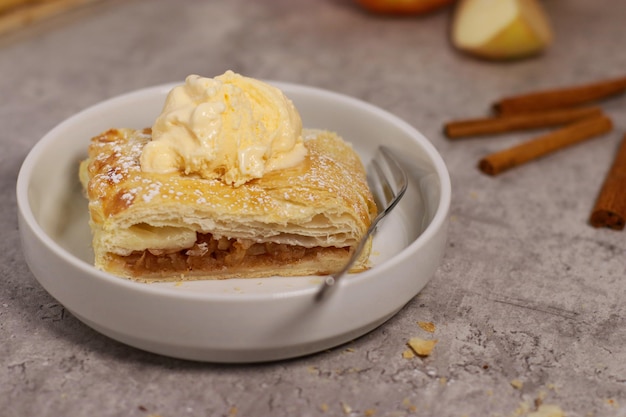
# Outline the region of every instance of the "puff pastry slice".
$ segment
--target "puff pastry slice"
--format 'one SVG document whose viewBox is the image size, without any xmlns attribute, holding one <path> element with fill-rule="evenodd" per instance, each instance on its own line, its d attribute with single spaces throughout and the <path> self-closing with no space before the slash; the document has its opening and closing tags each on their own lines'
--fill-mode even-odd
<svg viewBox="0 0 626 417">
<path fill-rule="evenodd" d="M 346 262 L 376 214 L 376 206 L 369 190 L 363 165 L 352 147 L 331 131 L 305 130 L 302 135 L 309 154 L 302 163 L 293 168 L 272 172 L 236 188 L 219 181 L 180 174 L 158 174 L 142 172 L 139 161 L 142 149 L 151 139 L 151 130 L 112 129 L 91 139 L 87 159 L 80 164 L 80 178 L 88 198 L 96 267 L 122 277 L 144 282 L 284 276 L 322 275 L 334 272 Z M 359 271 L 367 268 L 371 241 L 352 270 Z"/>
</svg>

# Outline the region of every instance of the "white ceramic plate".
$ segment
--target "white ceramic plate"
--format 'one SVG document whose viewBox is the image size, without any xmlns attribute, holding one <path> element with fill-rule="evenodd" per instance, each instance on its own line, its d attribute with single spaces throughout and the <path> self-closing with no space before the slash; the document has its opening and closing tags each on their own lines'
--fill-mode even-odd
<svg viewBox="0 0 626 417">
<path fill-rule="evenodd" d="M 97 270 L 92 266 L 91 238 L 88 223 L 87 202 L 82 194 L 77 175 L 78 162 L 85 157 L 90 138 L 112 127 L 144 128 L 151 125 L 160 111 L 171 84 L 137 91 L 102 102 L 64 121 L 41 139 L 24 161 L 17 183 L 20 231 L 24 251 L 29 267 L 42 286 L 80 320 L 105 335 L 132 346 L 156 353 L 186 359 L 217 362 L 252 362 L 282 359 L 313 353 L 347 342 L 377 327 L 391 317 L 422 289 L 434 273 L 442 258 L 446 239 L 446 221 L 450 203 L 450 180 L 444 162 L 429 141 L 404 121 L 376 107 L 350 97 L 310 87 L 273 82 L 293 100 L 300 112 L 305 127 L 333 130 L 352 143 L 365 162 L 371 158 L 377 146 L 383 143 L 399 154 L 410 173 L 410 187 L 404 199 L 380 227 L 374 239 L 371 270 L 345 277 L 320 304 L 313 299 L 322 277 L 273 278 L 150 284 L 135 283 Z"/>
</svg>

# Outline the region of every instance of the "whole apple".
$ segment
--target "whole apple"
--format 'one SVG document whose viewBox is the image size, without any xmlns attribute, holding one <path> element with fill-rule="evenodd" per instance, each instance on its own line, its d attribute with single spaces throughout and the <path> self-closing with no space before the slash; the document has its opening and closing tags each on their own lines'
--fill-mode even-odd
<svg viewBox="0 0 626 417">
<path fill-rule="evenodd" d="M 453 3 L 456 0 L 356 0 L 356 2 L 369 11 L 373 13 L 384 14 L 407 15 L 417 15 L 429 13 L 444 7 Z"/>
</svg>

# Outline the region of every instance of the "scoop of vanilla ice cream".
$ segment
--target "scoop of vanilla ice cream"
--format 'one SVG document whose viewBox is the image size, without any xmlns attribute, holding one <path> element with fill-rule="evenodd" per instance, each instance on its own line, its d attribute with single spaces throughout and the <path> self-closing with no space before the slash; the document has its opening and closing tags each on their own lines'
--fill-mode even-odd
<svg viewBox="0 0 626 417">
<path fill-rule="evenodd" d="M 188 76 L 184 84 L 173 88 L 168 95 L 163 109 L 152 127 L 152 141 L 145 146 L 141 156 L 141 169 L 146 172 L 167 173 L 179 171 L 188 174 L 194 174 L 209 179 L 220 179 L 226 183 L 238 186 L 252 179 L 262 177 L 266 172 L 295 166 L 303 160 L 307 152 L 302 140 L 302 124 L 300 116 L 293 104 L 279 89 L 263 82 L 228 71 L 214 78 L 206 78 L 195 75 Z"/>
</svg>

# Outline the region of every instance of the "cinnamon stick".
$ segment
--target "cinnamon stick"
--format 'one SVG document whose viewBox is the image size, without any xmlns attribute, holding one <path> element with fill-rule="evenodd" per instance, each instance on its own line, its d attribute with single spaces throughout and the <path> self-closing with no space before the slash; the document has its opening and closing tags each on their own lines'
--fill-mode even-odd
<svg viewBox="0 0 626 417">
<path fill-rule="evenodd" d="M 503 133 L 519 130 L 526 130 L 545 127 L 562 125 L 588 117 L 602 115 L 602 110 L 598 107 L 581 107 L 577 108 L 571 108 L 551 110 L 543 112 L 532 112 L 507 116 L 470 119 L 454 121 L 448 123 L 444 125 L 444 132 L 449 139 L 454 139 L 472 136 L 481 135 Z"/>
<path fill-rule="evenodd" d="M 478 166 L 481 171 L 489 175 L 496 175 L 504 171 L 520 165 L 569 146 L 597 136 L 612 130 L 612 123 L 611 119 L 604 115 L 586 118 L 526 142 L 505 150 L 491 154 L 480 160 Z"/>
<path fill-rule="evenodd" d="M 532 111 L 537 111 L 575 106 L 599 100 L 622 93 L 626 90 L 626 76 L 612 79 L 586 84 L 557 89 L 552 89 L 528 93 L 504 98 L 496 102 L 493 106 L 495 111 L 501 115 L 507 115 Z"/>
<path fill-rule="evenodd" d="M 606 177 L 590 217 L 590 224 L 595 227 L 606 227 L 617 230 L 623 230 L 626 223 L 626 134 L 625 134 L 611 167 Z"/>
</svg>

